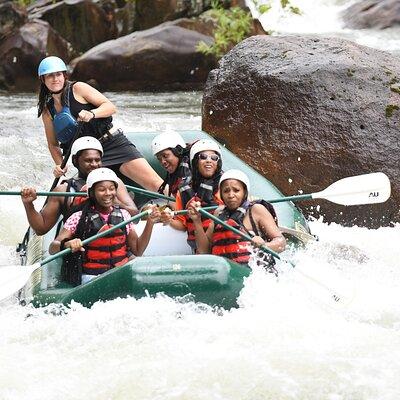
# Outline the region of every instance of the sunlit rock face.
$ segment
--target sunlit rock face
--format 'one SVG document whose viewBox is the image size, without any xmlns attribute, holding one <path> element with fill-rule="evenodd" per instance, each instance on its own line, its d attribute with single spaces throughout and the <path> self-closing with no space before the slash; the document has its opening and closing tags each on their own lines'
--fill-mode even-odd
<svg viewBox="0 0 400 400">
<path fill-rule="evenodd" d="M 386 29 L 400 24 L 400 0 L 363 0 L 352 5 L 345 10 L 342 15 L 346 28 L 355 29 L 362 29 L 371 28 Z"/>
<path fill-rule="evenodd" d="M 399 220 L 400 184 L 398 177 L 400 162 L 399 124 L 400 120 L 400 66 L 396 58 L 387 53 L 360 46 L 342 39 L 293 36 L 282 37 L 256 36 L 245 40 L 237 46 L 221 60 L 219 67 L 209 74 L 203 98 L 203 129 L 218 138 L 253 167 L 267 177 L 286 194 L 313 193 L 323 189 L 340 178 L 372 172 L 381 171 L 388 175 L 392 183 L 392 197 L 385 203 L 377 205 L 344 207 L 325 201 L 317 201 L 297 203 L 307 214 L 316 216 L 323 215 L 326 221 L 375 227 Z"/>
<path fill-rule="evenodd" d="M 209 72 L 216 65 L 213 57 L 203 55 L 196 50 L 197 44 L 201 41 L 211 44 L 212 38 L 192 30 L 182 28 L 171 23 L 165 23 L 154 28 L 134 33 L 115 40 L 103 43 L 93 48 L 71 63 L 73 67 L 72 79 L 86 80 L 95 79 L 102 90 L 137 90 L 194 89 L 203 87 Z"/>
</svg>

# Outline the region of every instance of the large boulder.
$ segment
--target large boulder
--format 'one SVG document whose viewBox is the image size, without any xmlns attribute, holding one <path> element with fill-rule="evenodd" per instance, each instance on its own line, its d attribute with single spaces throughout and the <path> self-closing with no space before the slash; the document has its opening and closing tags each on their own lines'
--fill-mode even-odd
<svg viewBox="0 0 400 400">
<path fill-rule="evenodd" d="M 33 19 L 41 19 L 46 21 L 55 29 L 59 32 L 61 36 L 71 43 L 74 49 L 80 52 L 84 52 L 98 44 L 108 40 L 118 37 L 118 29 L 116 25 L 116 21 L 115 14 L 112 7 L 103 7 L 102 4 L 94 2 L 90 0 L 65 0 L 57 2 L 45 0 L 29 6 L 29 17 Z"/>
<path fill-rule="evenodd" d="M 14 33 L 6 37 L 0 44 L 0 89 L 12 91 L 32 91 L 37 89 L 39 83 L 37 75 L 37 68 L 41 60 L 49 54 L 56 55 L 62 58 L 67 62 L 71 59 L 72 51 L 70 44 L 66 41 L 44 21 L 37 20 L 28 22 L 21 27 Z"/>
<path fill-rule="evenodd" d="M 326 221 L 375 227 L 394 221 L 399 221 L 400 183 L 398 177 L 400 161 L 399 125 L 400 119 L 400 65 L 397 58 L 387 53 L 358 45 L 342 39 L 293 36 L 282 37 L 254 36 L 240 43 L 220 61 L 219 68 L 210 73 L 205 88 L 202 107 L 203 129 L 227 144 L 231 149 L 261 173 L 269 178 L 287 195 L 320 191 L 338 179 L 349 176 L 378 171 L 386 172 L 392 181 L 392 195 L 389 201 L 378 205 L 345 207 L 324 200 L 298 203 L 306 212 L 315 216 L 324 215 Z"/>
<path fill-rule="evenodd" d="M 151 28 L 164 22 L 184 17 L 188 17 L 197 16 L 210 7 L 211 1 L 209 0 L 136 0 L 136 15 L 135 24 L 137 30 L 143 30 Z"/>
<path fill-rule="evenodd" d="M 168 23 L 145 31 L 136 32 L 118 39 L 100 44 L 72 62 L 73 71 L 72 78 L 86 81 L 95 80 L 101 90 L 141 90 L 194 89 L 203 87 L 209 72 L 216 65 L 214 59 L 197 52 L 195 47 L 201 39 L 207 43 L 211 43 L 212 39 L 195 31 L 182 28 Z"/>
<path fill-rule="evenodd" d="M 384 29 L 400 24 L 400 0 L 363 0 L 356 3 L 345 9 L 342 15 L 346 28 L 357 29 L 373 28 Z"/>
<path fill-rule="evenodd" d="M 17 4 L 11 1 L 5 0 L 0 0 L 0 40 L 10 34 L 21 26 L 25 23 L 27 19 L 27 15 L 26 10 L 21 7 Z"/>
</svg>

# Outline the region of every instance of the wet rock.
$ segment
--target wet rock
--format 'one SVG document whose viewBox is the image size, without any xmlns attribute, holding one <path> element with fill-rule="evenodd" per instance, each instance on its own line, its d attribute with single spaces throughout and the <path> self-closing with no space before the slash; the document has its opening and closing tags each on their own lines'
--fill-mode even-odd
<svg viewBox="0 0 400 400">
<path fill-rule="evenodd" d="M 17 4 L 11 1 L 4 0 L 0 2 L 0 40 L 10 34 L 17 29 L 26 22 L 27 18 L 27 14 L 25 10 Z"/>
<path fill-rule="evenodd" d="M 322 200 L 298 203 L 305 213 L 317 217 L 323 214 L 325 221 L 372 227 L 387 225 L 391 221 L 399 221 L 400 183 L 398 176 L 400 161 L 399 123 L 400 119 L 400 91 L 395 90 L 400 80 L 400 66 L 397 58 L 387 53 L 357 45 L 342 39 L 292 36 L 283 37 L 255 36 L 240 43 L 220 61 L 219 68 L 209 74 L 203 98 L 203 129 L 227 143 L 230 148 L 258 171 L 269 178 L 284 194 L 313 193 L 322 190 L 340 178 L 372 172 L 381 171 L 388 175 L 392 184 L 392 197 L 384 204 L 346 207 Z"/>
<path fill-rule="evenodd" d="M 151 28 L 164 22 L 173 20 L 184 17 L 191 17 L 199 15 L 210 7 L 211 1 L 209 0 L 136 0 L 136 12 L 137 14 L 135 22 L 136 26 L 136 30 L 143 30 Z"/>
<path fill-rule="evenodd" d="M 210 45 L 212 38 L 193 31 L 166 23 L 146 31 L 136 32 L 113 41 L 109 41 L 95 47 L 72 62 L 73 70 L 72 79 L 84 80 L 95 79 L 98 83 L 102 90 L 140 90 L 193 89 L 203 87 L 209 71 L 216 66 L 214 59 L 197 52 L 195 47 L 201 39 Z"/>
<path fill-rule="evenodd" d="M 363 0 L 352 5 L 345 10 L 342 15 L 346 28 L 355 29 L 375 28 L 382 29 L 388 28 L 400 24 L 400 0 Z"/>
<path fill-rule="evenodd" d="M 84 52 L 98 44 L 117 37 L 118 31 L 114 13 L 108 8 L 103 8 L 100 3 L 96 3 L 90 0 L 65 0 L 60 2 L 44 1 L 34 3 L 29 9 L 29 17 L 41 19 L 46 21 L 64 37 L 67 41 L 71 43 L 74 49 L 80 52 Z"/>
<path fill-rule="evenodd" d="M 57 32 L 52 29 L 48 23 L 44 21 L 37 20 L 26 23 L 15 32 L 2 41 L 0 45 L 0 89 L 12 91 L 33 91 L 37 89 L 38 85 L 37 69 L 41 60 L 49 54 L 55 55 L 59 56 L 68 62 L 73 54 L 70 46 Z"/>
</svg>

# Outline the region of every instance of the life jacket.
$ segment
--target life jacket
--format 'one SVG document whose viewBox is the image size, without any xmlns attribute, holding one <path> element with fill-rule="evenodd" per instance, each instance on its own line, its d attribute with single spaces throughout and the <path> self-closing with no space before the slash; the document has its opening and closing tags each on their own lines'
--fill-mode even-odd
<svg viewBox="0 0 400 400">
<path fill-rule="evenodd" d="M 78 124 L 76 120 L 72 115 L 70 109 L 70 96 L 72 89 L 72 85 L 69 81 L 66 86 L 65 98 L 63 96 L 63 106 L 60 112 L 58 114 L 54 105 L 54 100 L 51 98 L 47 105 L 49 111 L 52 119 L 53 125 L 57 140 L 62 144 L 66 144 L 72 140 L 76 132 Z"/>
<path fill-rule="evenodd" d="M 187 241 L 190 246 L 192 249 L 196 249 L 195 230 L 195 226 L 193 222 L 189 216 L 185 214 L 186 224 L 187 236 Z M 204 230 L 205 232 L 209 226 L 211 222 L 211 219 L 201 216 L 202 226 Z M 222 200 L 218 197 L 214 195 L 214 201 L 213 205 L 219 205 L 223 204 Z M 201 207 L 207 206 L 211 205 L 208 203 L 204 203 L 206 202 L 201 201 Z M 201 198 L 195 197 L 190 201 L 200 201 L 200 199 Z"/>
<path fill-rule="evenodd" d="M 239 235 L 226 228 L 220 224 L 215 224 L 214 231 L 212 237 L 212 254 L 225 257 L 240 264 L 248 264 L 252 247 L 250 242 L 244 239 Z M 247 234 L 239 223 L 232 219 L 229 219 L 224 222 L 230 226 L 242 231 Z"/>
<path fill-rule="evenodd" d="M 226 228 L 221 224 L 216 223 L 214 229 L 212 240 L 212 254 L 222 256 L 241 264 L 248 264 L 251 255 L 254 251 L 251 242 L 244 239 L 239 235 Z M 222 220 L 227 224 L 241 231 L 249 236 L 259 236 L 267 242 L 271 240 L 263 233 L 259 231 L 255 222 L 252 216 L 252 206 L 255 204 L 262 204 L 270 212 L 276 223 L 277 223 L 277 218 L 276 213 L 272 205 L 264 200 L 256 200 L 256 201 L 244 203 L 235 213 L 235 219 L 228 217 L 226 213 L 222 212 L 218 218 Z M 252 229 L 251 231 L 247 230 L 242 223 L 246 212 L 248 213 Z M 269 267 L 273 267 L 276 264 L 273 258 L 269 253 L 266 256 Z M 266 253 L 259 250 L 264 254 Z"/>
<path fill-rule="evenodd" d="M 86 245 L 86 249 L 83 264 L 82 272 L 86 274 L 95 275 L 101 274 L 115 267 L 123 265 L 128 261 L 126 241 L 127 237 L 127 232 L 125 226 L 124 228 L 115 230 L 108 235 L 98 239 Z M 94 209 L 89 210 L 85 219 L 84 235 L 81 236 L 79 222 L 77 229 L 77 236 L 81 238 L 85 235 L 85 238 L 90 237 L 124 221 L 121 210 L 118 206 L 114 206 L 113 211 L 109 214 L 107 222 L 102 219 L 98 211 Z"/>
<path fill-rule="evenodd" d="M 169 172 L 158 190 L 159 193 L 163 194 L 167 184 L 169 188 L 168 195 L 176 197 L 176 194 L 178 191 L 183 179 L 191 175 L 189 156 L 190 145 L 187 145 L 182 154 L 178 154 L 175 149 L 171 149 L 174 155 L 180 158 L 180 160 L 176 170 L 171 175 Z"/>
<path fill-rule="evenodd" d="M 73 197 L 72 200 L 66 196 L 64 199 L 61 212 L 63 216 L 63 222 L 65 222 L 72 213 L 77 211 L 81 209 L 84 203 L 89 198 L 85 197 Z M 79 177 L 77 178 L 71 178 L 62 182 L 67 184 L 66 192 L 82 192 L 82 187 L 86 185 L 85 179 Z"/>
</svg>

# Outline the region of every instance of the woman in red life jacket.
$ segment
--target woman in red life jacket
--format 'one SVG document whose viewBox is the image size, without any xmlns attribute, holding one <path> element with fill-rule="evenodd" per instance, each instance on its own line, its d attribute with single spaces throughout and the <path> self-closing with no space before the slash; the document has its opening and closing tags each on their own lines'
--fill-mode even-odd
<svg viewBox="0 0 400 400">
<path fill-rule="evenodd" d="M 113 268 L 125 264 L 128 260 L 128 249 L 136 256 L 142 255 L 149 242 L 154 224 L 161 214 L 155 206 L 147 221 L 144 231 L 139 238 L 132 223 L 88 244 L 84 250 L 82 246 L 82 241 L 98 233 L 129 219 L 130 215 L 127 211 L 116 206 L 114 202 L 119 181 L 115 173 L 107 168 L 99 168 L 88 174 L 87 181 L 87 187 L 89 198 L 82 210 L 75 213 L 69 217 L 60 233 L 50 245 L 49 252 L 53 254 L 65 248 L 70 247 L 75 257 L 64 265 L 62 273 L 63 279 L 72 284 L 84 283 L 96 276 Z"/>
<path fill-rule="evenodd" d="M 65 150 L 70 148 L 77 129 L 77 121 L 83 122 L 81 136 L 92 136 L 98 139 L 102 144 L 104 152 L 102 161 L 103 165 L 123 174 L 147 189 L 155 191 L 161 186 L 162 180 L 132 143 L 127 138 L 121 130 L 113 126 L 112 115 L 116 112 L 116 108 L 112 102 L 96 89 L 84 82 L 72 82 L 68 80 L 67 67 L 63 60 L 58 57 L 50 56 L 41 61 L 38 68 L 38 75 L 41 82 L 38 103 L 38 117 L 42 117 L 49 150 L 55 163 L 54 176 L 59 177 L 65 174 L 67 168 L 61 169 L 62 155 Z"/>
<path fill-rule="evenodd" d="M 153 154 L 158 160 L 163 168 L 166 170 L 167 174 L 163 182 L 158 191 L 160 193 L 175 197 L 182 179 L 190 175 L 189 156 L 190 146 L 186 144 L 183 138 L 176 132 L 165 132 L 154 137 L 151 145 Z"/>
<path fill-rule="evenodd" d="M 219 146 L 215 141 L 207 139 L 201 139 L 192 145 L 190 151 L 191 174 L 182 179 L 176 195 L 176 203 L 175 210 L 181 210 L 186 209 L 193 201 L 198 202 L 203 206 L 209 206 L 222 204 L 219 194 L 218 186 L 222 171 L 222 166 L 221 151 Z M 194 225 L 192 220 L 188 215 L 176 216 L 174 218 L 166 212 L 162 212 L 161 216 L 163 223 L 170 223 L 173 228 L 180 230 L 186 230 L 188 234 L 188 243 L 194 252 L 196 252 L 196 244 L 194 232 Z M 205 230 L 209 226 L 210 220 L 202 217 L 201 222 Z"/>
<path fill-rule="evenodd" d="M 247 241 L 237 234 L 217 223 L 211 222 L 205 232 L 202 226 L 197 208 L 201 206 L 200 202 L 192 203 L 189 208 L 189 212 L 194 224 L 197 247 L 199 253 L 210 253 L 230 259 L 241 264 L 248 264 L 253 248 L 253 244 L 257 246 L 265 245 L 275 252 L 281 252 L 285 249 L 286 241 L 277 225 L 275 212 L 270 204 L 263 201 L 248 202 L 248 197 L 250 186 L 249 179 L 242 171 L 233 169 L 225 172 L 220 179 L 220 193 L 224 205 L 214 212 L 217 217 L 229 225 L 252 237 L 252 242 Z M 273 259 L 269 256 L 268 263 L 273 264 Z"/>
</svg>

